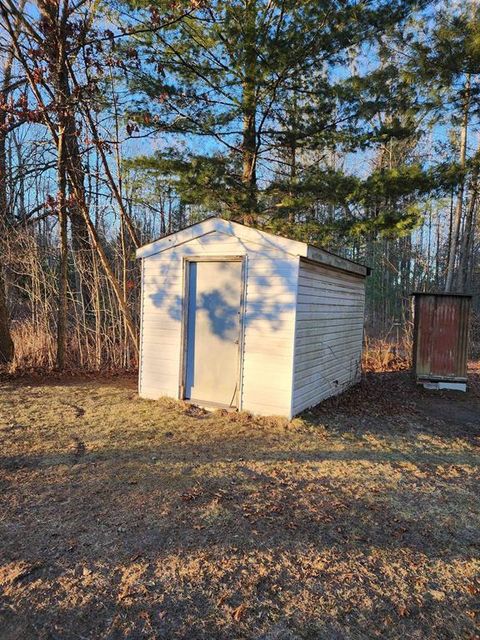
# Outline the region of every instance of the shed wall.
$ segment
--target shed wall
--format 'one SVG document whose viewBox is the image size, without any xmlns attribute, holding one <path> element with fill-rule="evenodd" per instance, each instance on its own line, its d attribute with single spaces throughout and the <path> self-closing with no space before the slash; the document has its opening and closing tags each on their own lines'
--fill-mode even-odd
<svg viewBox="0 0 480 640">
<path fill-rule="evenodd" d="M 273 414 L 290 415 L 292 394 L 293 358 L 297 283 L 299 263 L 298 257 L 289 255 L 282 251 L 219 232 L 212 232 L 178 246 L 142 259 L 142 305 L 139 388 L 141 397 L 154 399 L 164 396 L 179 397 L 180 374 L 182 345 L 183 267 L 185 257 L 246 255 L 246 279 L 241 403 L 243 409 L 259 414 L 269 415 Z"/>
<path fill-rule="evenodd" d="M 292 412 L 294 415 L 307 408 L 315 405 L 328 397 L 339 393 L 359 379 L 363 338 L 365 295 L 365 282 L 364 278 L 300 260 L 297 302 Z"/>
</svg>

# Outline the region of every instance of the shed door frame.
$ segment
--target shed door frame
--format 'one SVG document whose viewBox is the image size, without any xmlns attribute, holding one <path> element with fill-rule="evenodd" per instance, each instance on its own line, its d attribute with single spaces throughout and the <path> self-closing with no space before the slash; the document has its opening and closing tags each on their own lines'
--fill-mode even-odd
<svg viewBox="0 0 480 640">
<path fill-rule="evenodd" d="M 235 403 L 238 411 L 242 411 L 243 392 L 243 366 L 244 344 L 245 320 L 245 311 L 247 268 L 246 269 L 247 255 L 223 255 L 219 256 L 211 255 L 206 256 L 204 255 L 197 256 L 194 255 L 183 258 L 183 265 L 182 269 L 183 275 L 182 323 L 181 330 L 181 347 L 180 370 L 179 381 L 180 379 L 178 399 L 185 400 L 185 395 L 187 368 L 188 328 L 189 284 L 190 263 L 195 262 L 241 262 L 240 303 L 239 308 L 240 312 L 239 325 L 238 358 L 237 389 Z"/>
</svg>

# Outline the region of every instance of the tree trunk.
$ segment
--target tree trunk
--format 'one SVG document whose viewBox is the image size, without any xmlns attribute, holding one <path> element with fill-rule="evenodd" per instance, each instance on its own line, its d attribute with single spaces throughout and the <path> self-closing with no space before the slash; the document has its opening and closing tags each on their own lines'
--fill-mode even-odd
<svg viewBox="0 0 480 640">
<path fill-rule="evenodd" d="M 7 242 L 7 233 L 9 213 L 8 209 L 7 184 L 6 130 L 3 127 L 6 121 L 6 112 L 0 110 L 0 252 L 4 251 L 2 244 Z M 6 286 L 4 268 L 4 259 L 0 259 L 0 364 L 8 364 L 13 359 L 14 353 L 14 345 L 11 334 L 10 323 L 6 291 Z M 7 103 L 9 93 L 8 88 L 11 80 L 13 59 L 13 49 L 7 56 L 3 67 L 2 88 L 0 92 L 0 103 L 4 104 Z M 24 2 L 20 4 L 23 9 Z"/>
<path fill-rule="evenodd" d="M 12 361 L 14 354 L 14 344 L 11 336 L 7 302 L 6 295 L 5 284 L 3 276 L 3 271 L 0 267 L 0 364 L 7 364 Z"/>
<path fill-rule="evenodd" d="M 464 227 L 460 250 L 460 257 L 459 278 L 458 287 L 461 292 L 466 292 L 470 278 L 470 272 L 471 256 L 473 244 L 473 220 L 478 197 L 479 168 L 479 161 L 476 159 L 472 172 L 470 183 L 470 195 L 468 205 L 466 209 Z"/>
<path fill-rule="evenodd" d="M 11 334 L 6 291 L 4 271 L 4 259 L 0 259 L 0 364 L 8 364 L 13 359 L 14 353 L 14 345 Z M 4 251 L 2 244 L 6 242 L 7 223 L 8 213 L 7 209 L 8 205 L 7 201 L 6 184 L 6 150 L 5 137 L 2 133 L 0 136 L 0 253 Z"/>
<path fill-rule="evenodd" d="M 52 41 L 49 50 L 51 67 L 54 71 L 53 84 L 56 95 L 58 118 L 58 128 L 63 130 L 64 168 L 68 165 L 64 195 L 65 201 L 65 209 L 70 220 L 72 240 L 72 247 L 77 267 L 77 277 L 76 288 L 79 293 L 84 305 L 84 311 L 91 308 L 91 295 L 89 287 L 85 285 L 84 279 L 86 274 L 90 274 L 92 270 L 92 257 L 90 240 L 88 230 L 84 218 L 74 198 L 67 199 L 66 187 L 69 187 L 70 195 L 73 191 L 71 174 L 75 174 L 75 184 L 84 191 L 85 176 L 77 134 L 77 125 L 75 115 L 75 106 L 72 100 L 69 78 L 67 53 L 66 49 L 68 37 L 68 24 L 70 8 L 70 0 L 64 0 L 60 3 L 46 0 L 40 0 L 37 5 L 45 22 L 46 36 Z M 49 36 L 54 33 L 54 37 Z"/>
<path fill-rule="evenodd" d="M 75 288 L 80 295 L 86 315 L 92 311 L 91 286 L 90 278 L 93 269 L 92 258 L 92 251 L 88 229 L 81 211 L 75 198 L 70 198 L 67 208 L 68 217 L 70 221 L 72 250 L 75 256 L 75 263 L 77 267 L 77 275 Z M 75 116 L 71 103 L 71 94 L 66 65 L 64 71 L 61 75 L 59 89 L 65 97 L 65 102 L 68 106 L 64 109 L 63 122 L 65 129 L 64 141 L 66 158 L 68 159 L 69 169 L 67 173 L 68 192 L 73 193 L 71 173 L 75 175 L 75 183 L 84 193 L 85 189 L 85 175 L 77 136 Z"/>
<path fill-rule="evenodd" d="M 295 194 L 295 188 L 297 180 L 297 148 L 296 133 L 294 130 L 292 134 L 289 150 L 290 159 L 290 188 L 289 193 L 291 201 L 289 207 L 288 219 L 291 224 L 295 224 L 296 213 L 296 209 L 293 205 Z M 296 123 L 294 125 L 296 128 Z"/>
<path fill-rule="evenodd" d="M 91 220 L 85 197 L 83 185 L 77 183 L 78 176 L 67 153 L 67 177 L 71 181 L 72 193 L 85 222 L 90 235 L 92 245 L 98 256 L 106 275 L 113 289 L 126 323 L 135 348 L 138 353 L 138 340 L 134 323 L 132 319 L 128 305 L 110 264 L 105 251 L 102 246 L 97 232 Z M 43 100 L 40 92 L 26 60 L 11 27 L 8 14 L 2 12 L 9 33 L 13 39 L 17 56 L 25 70 L 30 87 L 39 107 L 43 110 L 45 124 L 47 125 L 56 143 L 57 141 L 57 131 Z"/>
<path fill-rule="evenodd" d="M 72 249 L 76 255 L 76 260 L 80 267 L 83 274 L 88 273 L 92 265 L 91 248 L 88 231 L 83 216 L 76 203 L 73 202 L 68 205 L 68 216 L 70 220 L 72 243 Z M 75 124 L 74 117 L 69 115 L 66 122 L 65 143 L 66 153 L 70 161 L 70 166 L 76 177 L 75 180 L 76 184 L 84 187 L 85 177 L 80 150 L 75 132 Z M 72 180 L 68 180 L 70 192 L 72 192 Z M 88 300 L 90 295 L 88 291 L 86 298 Z M 84 296 L 86 291 L 82 291 Z"/>
<path fill-rule="evenodd" d="M 458 194 L 454 217 L 452 223 L 452 229 L 447 268 L 447 274 L 445 288 L 445 292 L 451 292 L 453 288 L 456 262 L 457 259 L 458 247 L 462 217 L 464 193 L 465 180 L 462 176 Z M 464 88 L 465 94 L 461 133 L 459 159 L 459 164 L 462 171 L 465 169 L 466 161 L 467 140 L 469 119 L 469 114 L 471 90 L 471 81 L 470 74 L 467 74 Z"/>
<path fill-rule="evenodd" d="M 60 257 L 58 279 L 57 332 L 57 340 L 56 363 L 58 369 L 63 370 L 65 365 L 65 355 L 67 328 L 68 255 L 67 208 L 67 158 L 72 159 L 68 143 L 72 135 L 72 125 L 71 121 L 66 63 L 66 29 L 68 1 L 66 1 L 62 13 L 56 21 L 54 2 L 48 6 L 45 13 L 51 20 L 50 28 L 55 29 L 55 44 L 51 50 L 51 61 L 53 73 L 53 82 L 56 94 L 57 104 L 57 127 L 56 136 L 57 158 L 57 208 L 59 225 Z"/>
<path fill-rule="evenodd" d="M 65 352 L 67 329 L 67 299 L 68 277 L 68 245 L 67 228 L 66 189 L 65 149 L 64 140 L 64 132 L 61 128 L 58 133 L 57 154 L 57 161 L 58 211 L 60 242 L 60 254 L 57 319 L 57 341 L 56 364 L 58 369 L 63 370 L 65 366 Z"/>
<path fill-rule="evenodd" d="M 244 60 L 242 90 L 243 131 L 242 148 L 242 181 L 245 193 L 242 209 L 243 221 L 247 224 L 253 223 L 258 212 L 256 169 L 257 157 L 256 110 L 256 0 L 245 0 L 245 17 L 244 40 Z"/>
<path fill-rule="evenodd" d="M 411 282 L 411 267 L 412 247 L 411 234 L 409 234 L 399 240 L 400 255 L 400 269 L 401 291 L 401 321 L 403 325 L 410 320 L 409 313 L 410 315 L 410 301 L 409 297 L 411 292 L 412 283 Z"/>
</svg>

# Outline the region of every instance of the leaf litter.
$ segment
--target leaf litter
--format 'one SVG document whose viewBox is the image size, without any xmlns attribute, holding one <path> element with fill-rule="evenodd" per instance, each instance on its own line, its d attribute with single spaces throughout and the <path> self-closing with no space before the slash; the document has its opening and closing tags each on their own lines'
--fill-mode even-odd
<svg viewBox="0 0 480 640">
<path fill-rule="evenodd" d="M 52 384 L 9 382 L 0 384 L 0 619 L 2 640 L 78 639 L 113 640 L 144 638 L 308 640 L 343 638 L 474 638 L 478 622 L 480 509 L 478 491 L 480 401 L 478 380 L 469 394 L 428 393 L 415 387 L 406 373 L 368 375 L 360 386 L 289 422 L 282 418 L 254 418 L 246 413 L 207 412 L 173 400 L 147 401 L 136 399 L 134 379 L 56 381 Z"/>
</svg>

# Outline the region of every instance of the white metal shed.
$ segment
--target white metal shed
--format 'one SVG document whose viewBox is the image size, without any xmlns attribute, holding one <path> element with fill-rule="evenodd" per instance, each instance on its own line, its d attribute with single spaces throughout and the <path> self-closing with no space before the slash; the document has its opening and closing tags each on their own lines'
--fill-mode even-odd
<svg viewBox="0 0 480 640">
<path fill-rule="evenodd" d="M 355 383 L 359 379 L 363 334 L 366 267 L 318 248 L 218 218 L 211 218 L 137 249 L 137 257 L 142 259 L 142 293 L 139 390 L 141 397 L 155 399 L 164 396 L 190 400 L 204 406 L 234 407 L 257 414 L 292 416 Z"/>
</svg>

